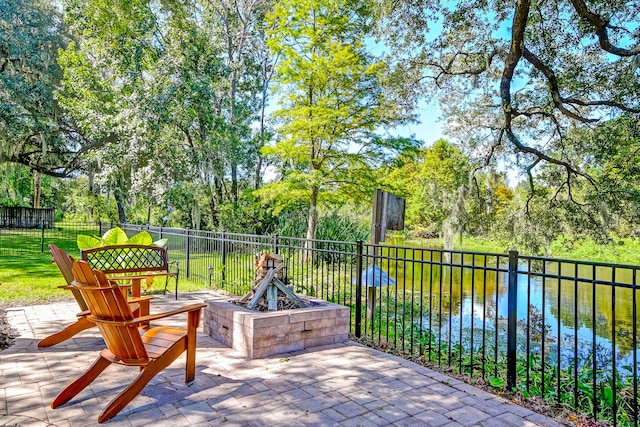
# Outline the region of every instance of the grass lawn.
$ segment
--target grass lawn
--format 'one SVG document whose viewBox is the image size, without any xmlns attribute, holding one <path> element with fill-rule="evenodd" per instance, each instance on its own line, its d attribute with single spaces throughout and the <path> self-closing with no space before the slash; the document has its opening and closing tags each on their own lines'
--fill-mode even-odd
<svg viewBox="0 0 640 427">
<path fill-rule="evenodd" d="M 45 254 L 0 255 L 0 307 L 40 304 L 64 300 L 74 300 L 69 290 L 58 289 L 58 286 L 65 286 L 66 282 L 55 264 L 51 263 L 51 255 Z M 205 289 L 206 285 L 180 278 L 179 283 L 179 292 L 192 291 Z M 161 292 L 164 288 L 164 280 L 160 280 L 152 289 Z M 174 290 L 173 285 L 170 280 L 168 292 Z"/>
</svg>

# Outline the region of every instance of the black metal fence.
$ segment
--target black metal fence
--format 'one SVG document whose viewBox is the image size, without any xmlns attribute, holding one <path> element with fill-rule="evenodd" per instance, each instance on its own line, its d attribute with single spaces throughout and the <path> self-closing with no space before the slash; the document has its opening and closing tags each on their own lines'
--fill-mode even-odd
<svg viewBox="0 0 640 427">
<path fill-rule="evenodd" d="M 372 245 L 361 242 L 309 241 L 305 239 L 276 236 L 264 236 L 131 225 L 120 225 L 130 234 L 146 229 L 157 239 L 167 237 L 170 260 L 179 260 L 182 272 L 190 279 L 240 295 L 249 291 L 253 283 L 255 258 L 264 251 L 283 254 L 288 281 L 297 292 L 352 307 L 351 330 L 357 336 L 379 345 L 492 385 L 518 390 L 526 397 L 537 396 L 618 425 L 638 425 L 638 377 L 639 363 L 638 322 L 639 266 L 633 266 L 525 256 L 513 251 L 508 254 L 477 253 L 403 246 Z M 44 250 L 53 236 L 45 229 L 26 232 L 19 237 L 33 242 L 28 248 Z M 102 234 L 110 225 L 55 227 L 60 235 L 77 233 Z M 0 229 L 0 251 L 6 250 L 6 242 Z"/>
<path fill-rule="evenodd" d="M 100 224 L 82 223 L 50 223 L 43 220 L 39 226 L 19 227 L 15 226 L 5 227 L 0 226 L 0 254 L 7 255 L 11 255 L 27 253 L 43 253 L 48 250 L 47 244 L 53 243 L 70 253 L 78 252 L 76 241 L 77 234 L 87 234 L 92 235 L 99 234 L 101 230 Z"/>
</svg>

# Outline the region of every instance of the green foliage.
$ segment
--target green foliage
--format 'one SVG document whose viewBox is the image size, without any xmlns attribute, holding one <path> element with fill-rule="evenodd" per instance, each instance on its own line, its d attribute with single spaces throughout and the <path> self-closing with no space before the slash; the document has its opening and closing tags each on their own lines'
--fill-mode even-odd
<svg viewBox="0 0 640 427">
<path fill-rule="evenodd" d="M 276 2 L 267 19 L 268 47 L 281 58 L 277 66 L 278 83 L 281 94 L 281 108 L 274 115 L 282 121 L 279 130 L 280 138 L 274 146 L 265 147 L 262 153 L 279 158 L 281 180 L 268 184 L 259 193 L 264 199 L 271 200 L 282 208 L 303 199 L 309 202 L 309 218 L 306 237 L 315 238 L 319 203 L 335 198 L 352 200 L 370 192 L 372 179 L 371 166 L 384 157 L 384 149 L 395 148 L 376 135 L 377 127 L 403 121 L 405 117 L 384 91 L 382 81 L 389 70 L 383 62 L 375 59 L 367 51 L 364 43 L 369 23 L 365 4 L 348 0 L 329 2 L 316 0 Z"/>
<path fill-rule="evenodd" d="M 442 229 L 445 221 L 448 221 L 458 229 L 465 220 L 465 199 L 468 192 L 470 161 L 458 148 L 444 140 L 435 141 L 433 146 L 423 149 L 417 159 L 417 163 L 407 164 L 402 168 L 397 170 L 393 175 L 403 177 L 404 189 L 400 190 L 407 195 L 408 199 L 407 219 L 408 223 L 424 227 L 431 227 L 431 233 L 437 234 Z"/>
<path fill-rule="evenodd" d="M 320 217 L 316 237 L 321 240 L 325 240 L 347 242 L 352 242 L 360 240 L 367 241 L 370 235 L 367 225 L 355 221 L 345 216 L 335 213 L 329 214 L 331 215 Z"/>
<path fill-rule="evenodd" d="M 80 234 L 77 237 L 77 242 L 78 248 L 82 251 L 103 246 L 120 245 L 148 245 L 165 246 L 168 240 L 169 239 L 162 239 L 154 242 L 152 236 L 146 231 L 142 231 L 130 237 L 119 227 L 114 227 L 103 234 L 101 238 Z"/>
<path fill-rule="evenodd" d="M 347 242 L 354 242 L 358 240 L 367 241 L 370 233 L 369 229 L 370 225 L 356 218 L 337 212 L 333 212 L 326 215 L 321 215 L 318 220 L 316 239 Z M 306 236 L 307 222 L 305 205 L 297 209 L 293 209 L 281 212 L 276 218 L 276 222 L 273 232 L 281 236 L 302 238 Z"/>
<path fill-rule="evenodd" d="M 512 191 L 505 185 L 505 176 L 490 169 L 485 172 L 473 172 L 473 160 L 462 152 L 457 146 L 441 139 L 437 141 L 430 147 L 423 148 L 419 151 L 407 150 L 393 163 L 381 169 L 384 182 L 392 191 L 406 198 L 406 223 L 413 236 L 428 237 L 443 236 L 450 241 L 453 233 L 487 234 L 491 230 L 490 226 L 507 211 L 513 196 Z"/>
<path fill-rule="evenodd" d="M 66 19 L 75 36 L 75 42 L 59 54 L 65 77 L 58 97 L 82 127 L 85 135 L 97 142 L 86 163 L 87 172 L 97 179 L 92 192 L 116 198 L 118 219 L 123 222 L 161 223 L 208 229 L 221 228 L 219 216 L 224 205 L 237 203 L 242 190 L 260 179 L 250 175 L 263 173 L 256 165 L 265 136 L 264 121 L 259 121 L 260 135 L 253 128 L 263 110 L 271 69 L 261 25 L 267 2 L 242 3 L 223 0 L 149 3 L 145 0 L 106 2 L 102 0 L 76 1 L 70 0 L 64 3 Z M 182 208 L 180 212 L 166 212 L 169 203 Z"/>
<path fill-rule="evenodd" d="M 0 4 L 0 161 L 21 164 L 33 169 L 56 176 L 65 176 L 76 167 L 75 154 L 85 143 L 74 123 L 60 107 L 54 94 L 62 74 L 57 59 L 57 50 L 66 46 L 67 34 L 57 6 L 49 2 L 40 0 L 3 0 Z"/>
<path fill-rule="evenodd" d="M 510 100 L 498 92 L 513 34 L 501 30 L 512 24 L 515 5 L 473 0 L 444 7 L 438 2 L 372 2 L 314 0 L 271 2 L 106 0 L 65 0 L 60 5 L 40 0 L 3 0 L 0 24 L 0 163 L 4 163 L 0 183 L 0 206 L 30 206 L 34 197 L 33 171 L 43 172 L 41 207 L 57 207 L 56 217 L 79 222 L 105 220 L 206 229 L 345 239 L 363 234 L 353 228 L 341 235 L 339 221 L 326 213 L 345 208 L 368 211 L 373 190 L 379 186 L 407 198 L 406 224 L 413 236 L 444 236 L 448 247 L 469 238 L 492 241 L 497 247 L 535 254 L 577 253 L 581 257 L 626 255 L 640 232 L 640 133 L 638 117 L 638 61 L 634 52 L 604 53 L 588 20 L 580 20 L 574 4 L 562 5 L 555 0 L 537 5 L 528 12 L 522 44 L 530 52 L 517 63 L 519 90 L 509 88 Z M 421 140 L 392 136 L 393 126 L 412 120 L 411 109 L 421 96 L 441 98 L 449 140 L 421 148 Z M 636 24 L 638 4 L 620 0 L 584 6 L 608 19 L 611 42 L 637 46 Z M 266 164 L 275 170 L 276 178 L 260 189 Z M 271 120 L 265 110 L 270 96 L 281 103 Z M 277 86 L 270 92 L 270 81 L 277 65 Z M 559 162 L 539 161 L 541 153 Z M 559 99 L 548 91 L 557 83 Z M 499 171 L 520 170 L 520 176 Z M 542 72 L 547 65 L 556 75 Z"/>
<path fill-rule="evenodd" d="M 0 206 L 23 206 L 28 207 L 32 206 L 33 180 L 28 168 L 18 165 L 5 164 L 0 167 Z"/>
<path fill-rule="evenodd" d="M 249 191 L 245 191 L 240 196 L 237 202 L 228 202 L 220 206 L 219 217 L 220 225 L 222 230 L 239 233 L 271 234 L 278 219 L 269 209 L 259 203 L 256 197 Z"/>
</svg>

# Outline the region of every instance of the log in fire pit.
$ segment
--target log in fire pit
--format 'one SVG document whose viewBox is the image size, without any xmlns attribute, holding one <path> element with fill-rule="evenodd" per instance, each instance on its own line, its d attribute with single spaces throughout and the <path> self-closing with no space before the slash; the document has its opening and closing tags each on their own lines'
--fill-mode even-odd
<svg viewBox="0 0 640 427">
<path fill-rule="evenodd" d="M 246 306 L 248 309 L 260 311 L 281 310 L 300 308 L 306 307 L 309 305 L 296 295 L 291 288 L 285 284 L 283 275 L 284 263 L 281 255 L 273 255 L 266 253 L 255 261 L 256 272 L 256 276 L 254 280 L 254 286 L 251 291 L 237 301 L 236 304 Z"/>
<path fill-rule="evenodd" d="M 264 254 L 256 262 L 256 276 L 252 290 L 241 298 L 236 299 L 220 298 L 207 301 L 207 306 L 204 310 L 204 332 L 250 358 L 259 358 L 285 352 L 300 350 L 316 346 L 343 342 L 348 339 L 350 312 L 350 308 L 306 297 L 298 297 L 287 284 L 287 280 L 283 273 L 284 267 L 283 259 L 280 255 Z"/>
</svg>

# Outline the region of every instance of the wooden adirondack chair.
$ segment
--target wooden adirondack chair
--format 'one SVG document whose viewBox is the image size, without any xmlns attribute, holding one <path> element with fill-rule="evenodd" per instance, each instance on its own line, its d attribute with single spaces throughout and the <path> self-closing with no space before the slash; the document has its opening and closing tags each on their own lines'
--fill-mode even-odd
<svg viewBox="0 0 640 427">
<path fill-rule="evenodd" d="M 81 311 L 80 313 L 76 314 L 78 320 L 64 328 L 64 329 L 43 339 L 38 343 L 38 347 L 49 347 L 69 339 L 82 331 L 95 326 L 96 325 L 87 318 L 90 314 L 88 307 L 80 291 L 75 287 L 71 285 L 74 279 L 72 272 L 74 259 L 63 250 L 54 244 L 50 244 L 49 249 L 54 261 L 68 284 L 58 288 L 67 289 L 71 291 Z M 139 310 L 139 315 L 145 315 L 149 313 L 149 302 L 152 297 L 141 297 L 128 300 L 134 310 Z"/>
<path fill-rule="evenodd" d="M 96 323 L 105 341 L 107 346 L 86 373 L 68 385 L 51 403 L 51 407 L 55 408 L 67 402 L 90 384 L 111 363 L 139 367 L 140 372 L 136 379 L 111 402 L 98 418 L 98 422 L 103 422 L 116 416 L 132 399 L 136 397 L 152 378 L 186 351 L 186 373 L 185 382 L 193 381 L 195 373 L 196 330 L 199 324 L 201 310 L 206 304 L 198 303 L 164 313 L 147 315 L 136 319 L 117 284 L 110 282 L 100 270 L 92 270 L 85 261 L 76 261 L 72 270 L 75 280 L 73 285 L 80 291 L 86 302 L 91 313 L 89 320 Z M 142 330 L 137 329 L 141 324 L 174 315 L 180 313 L 188 313 L 187 329 L 160 326 Z"/>
<path fill-rule="evenodd" d="M 72 286 L 70 286 L 73 280 L 72 268 L 74 259 L 63 250 L 53 244 L 49 244 L 49 249 L 54 261 L 68 284 L 65 286 L 61 286 L 58 288 L 67 289 L 71 291 L 77 303 L 81 310 L 81 312 L 77 314 L 78 320 L 65 328 L 61 331 L 45 338 L 38 343 L 38 347 L 48 347 L 67 340 L 83 330 L 96 326 L 86 318 L 90 314 L 87 306 L 80 292 Z"/>
</svg>

